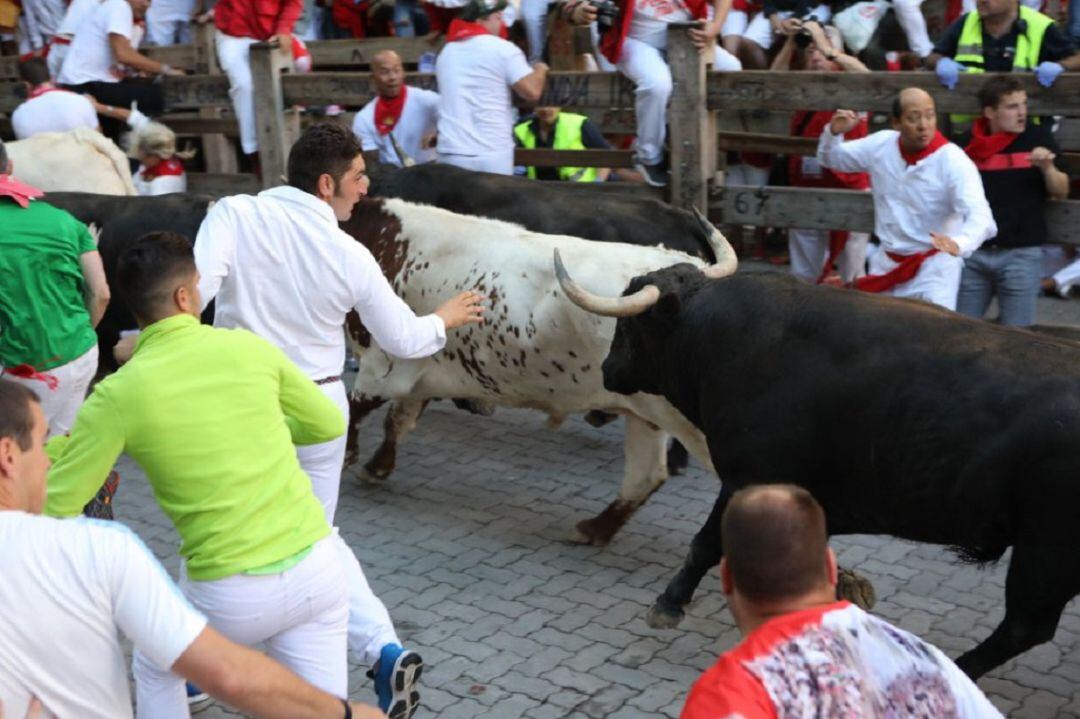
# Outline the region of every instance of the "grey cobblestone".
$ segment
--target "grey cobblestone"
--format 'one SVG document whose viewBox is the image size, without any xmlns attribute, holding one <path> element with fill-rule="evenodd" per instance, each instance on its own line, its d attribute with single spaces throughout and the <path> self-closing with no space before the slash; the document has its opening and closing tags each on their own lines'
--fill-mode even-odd
<svg viewBox="0 0 1080 719">
<path fill-rule="evenodd" d="M 567 719 L 677 717 L 691 682 L 739 639 L 714 574 L 706 577 L 679 630 L 653 631 L 642 621 L 647 609 L 682 562 L 690 539 L 710 508 L 719 487 L 715 478 L 694 467 L 683 477 L 672 478 L 629 522 L 606 550 L 563 542 L 576 522 L 596 514 L 615 496 L 621 476 L 622 422 L 597 430 L 574 417 L 553 433 L 538 414 L 500 410 L 494 420 L 464 414 L 443 403 L 433 403 L 401 449 L 397 472 L 381 487 L 360 486 L 351 471 L 343 479 L 339 519 L 342 535 L 358 553 L 374 590 L 387 604 L 404 640 L 424 654 L 423 704 L 417 718 Z M 984 638 L 1002 617 L 1005 562 L 984 571 L 956 563 L 945 549 L 861 534 L 833 540 L 841 563 L 871 578 L 879 595 L 878 613 L 929 640 L 954 657 Z M 1012 717 L 1080 718 L 1080 606 L 1068 606 L 1054 643 L 1032 650 L 979 682 L 997 706 Z M 131 525 L 175 574 L 177 538 L 133 464 L 124 462 L 117 518 Z M 372 701 L 373 693 L 363 665 L 351 664 L 350 689 L 356 699 Z M 362 458 L 374 448 L 382 417 L 369 419 L 362 429 Z M 201 719 L 238 716 L 214 704 L 196 714 Z"/>
</svg>

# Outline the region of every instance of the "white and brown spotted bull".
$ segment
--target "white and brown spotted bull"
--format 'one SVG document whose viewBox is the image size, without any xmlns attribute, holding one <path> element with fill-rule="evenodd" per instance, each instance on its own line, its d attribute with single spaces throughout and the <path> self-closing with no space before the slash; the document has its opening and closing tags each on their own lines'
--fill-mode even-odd
<svg viewBox="0 0 1080 719">
<path fill-rule="evenodd" d="M 435 310 L 438 298 L 471 288 L 491 298 L 486 323 L 450 333 L 445 350 L 428 359 L 402 360 L 387 355 L 358 323 L 349 328 L 361 363 L 354 389 L 353 430 L 371 410 L 388 400 L 395 401 L 386 418 L 384 442 L 367 468 L 386 476 L 392 468 L 397 445 L 412 428 L 428 400 L 445 397 L 462 398 L 545 411 L 557 422 L 572 414 L 598 409 L 627 416 L 624 476 L 619 496 L 598 516 L 578 524 L 580 541 L 605 545 L 635 510 L 667 477 L 665 441 L 670 432 L 707 466 L 711 466 L 701 434 L 663 398 L 649 395 L 625 396 L 603 389 L 601 364 L 614 335 L 615 320 L 582 314 L 563 294 L 550 264 L 551 253 L 556 247 L 597 284 L 614 293 L 637 273 L 687 262 L 712 275 L 732 272 L 737 260 L 721 234 L 713 229 L 711 240 L 718 261 L 711 265 L 677 251 L 612 243 L 600 244 L 572 237 L 538 234 L 505 222 L 453 214 L 441 209 L 394 200 L 361 200 L 349 221 L 341 227 L 368 246 L 399 295 L 420 315 Z"/>
</svg>

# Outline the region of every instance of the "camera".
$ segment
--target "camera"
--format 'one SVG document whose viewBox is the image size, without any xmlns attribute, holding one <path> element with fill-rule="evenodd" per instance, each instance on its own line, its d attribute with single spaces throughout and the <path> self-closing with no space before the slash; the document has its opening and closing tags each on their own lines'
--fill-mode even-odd
<svg viewBox="0 0 1080 719">
<path fill-rule="evenodd" d="M 815 15 L 810 15 L 800 20 L 803 25 L 794 37 L 795 44 L 801 49 L 805 49 L 812 43 L 813 39 L 808 29 L 805 28 L 805 24 L 811 22 L 818 22 L 818 21 Z"/>
<path fill-rule="evenodd" d="M 597 11 L 597 21 L 598 29 L 603 32 L 609 29 L 614 25 L 619 13 L 619 8 L 614 0 L 585 0 Z"/>
</svg>

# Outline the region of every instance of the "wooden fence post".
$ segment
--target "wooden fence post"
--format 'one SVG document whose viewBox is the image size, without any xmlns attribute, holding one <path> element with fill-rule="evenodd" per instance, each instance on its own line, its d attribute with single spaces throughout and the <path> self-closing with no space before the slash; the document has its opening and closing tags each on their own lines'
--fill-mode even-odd
<svg viewBox="0 0 1080 719">
<path fill-rule="evenodd" d="M 238 172 L 236 153 L 232 143 L 223 133 L 201 135 L 203 153 L 207 172 L 214 173 L 234 174 Z M 192 24 L 192 37 L 195 59 L 194 70 L 197 75 L 216 75 L 221 74 L 216 55 L 214 36 L 215 29 L 212 22 Z M 222 109 L 217 107 L 206 107 L 198 109 L 198 118 L 203 119 L 216 119 L 222 117 Z"/>
<path fill-rule="evenodd" d="M 291 48 L 280 49 L 275 41 L 255 43 L 250 48 L 250 62 L 252 74 L 255 109 L 256 130 L 262 173 L 262 184 L 265 189 L 283 184 L 286 170 L 286 162 L 289 146 L 286 139 L 286 124 L 281 77 L 282 70 L 288 69 L 292 66 Z"/>
<path fill-rule="evenodd" d="M 714 139 L 709 134 L 711 128 L 715 131 L 715 121 L 706 107 L 705 58 L 691 42 L 688 30 L 693 27 L 699 27 L 701 23 L 673 23 L 669 26 L 667 56 L 673 82 L 673 89 L 668 116 L 671 153 L 671 204 L 684 209 L 696 207 L 704 212 L 708 198 L 708 180 L 715 163 Z"/>
</svg>

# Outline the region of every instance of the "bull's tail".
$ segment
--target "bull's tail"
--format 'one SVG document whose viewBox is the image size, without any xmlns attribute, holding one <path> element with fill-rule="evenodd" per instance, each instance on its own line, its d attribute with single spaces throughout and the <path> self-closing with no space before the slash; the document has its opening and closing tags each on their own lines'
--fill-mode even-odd
<svg viewBox="0 0 1080 719">
<path fill-rule="evenodd" d="M 132 179 L 130 167 L 127 156 L 109 139 L 97 131 L 82 127 L 70 131 L 70 136 L 79 142 L 90 145 L 97 151 L 107 157 L 113 166 L 123 185 L 127 195 L 138 195 Z"/>
</svg>

